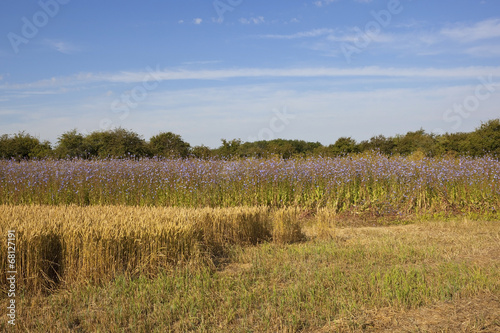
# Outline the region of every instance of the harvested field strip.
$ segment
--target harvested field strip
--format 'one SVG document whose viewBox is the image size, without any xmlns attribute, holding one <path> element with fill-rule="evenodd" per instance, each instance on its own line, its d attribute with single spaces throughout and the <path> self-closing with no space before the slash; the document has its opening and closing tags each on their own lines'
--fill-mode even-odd
<svg viewBox="0 0 500 333">
<path fill-rule="evenodd" d="M 116 331 L 135 332 L 343 332 L 385 331 L 396 332 L 498 332 L 500 328 L 500 263 L 498 257 L 500 249 L 500 226 L 497 222 L 463 221 L 424 222 L 403 226 L 352 228 L 342 228 L 330 233 L 331 239 L 313 238 L 305 242 L 284 245 L 268 242 L 252 246 L 231 246 L 228 257 L 229 263 L 214 270 L 201 266 L 177 266 L 160 274 L 155 278 L 120 276 L 104 285 L 81 285 L 46 296 L 20 299 L 19 323 L 24 331 L 37 332 L 57 331 L 108 332 Z M 5 300 L 0 300 L 0 306 L 5 305 Z M 0 319 L 0 330 L 5 326 Z"/>
</svg>

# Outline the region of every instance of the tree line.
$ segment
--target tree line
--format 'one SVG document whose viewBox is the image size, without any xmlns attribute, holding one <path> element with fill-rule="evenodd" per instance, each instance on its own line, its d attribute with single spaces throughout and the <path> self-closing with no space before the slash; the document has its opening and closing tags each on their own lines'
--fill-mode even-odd
<svg viewBox="0 0 500 333">
<path fill-rule="evenodd" d="M 220 147 L 212 149 L 204 145 L 192 146 L 183 140 L 180 135 L 169 132 L 163 132 L 151 137 L 148 142 L 135 132 L 121 128 L 105 131 L 97 131 L 84 135 L 73 129 L 61 135 L 53 147 L 49 141 L 43 141 L 22 131 L 13 135 L 0 135 L 0 158 L 18 160 L 52 158 L 60 159 L 75 158 L 87 159 L 104 158 L 149 158 L 153 157 L 166 158 L 232 158 L 255 157 L 261 158 L 273 156 L 284 158 L 303 156 L 342 156 L 369 151 L 377 151 L 383 154 L 405 156 L 416 153 L 430 157 L 443 156 L 470 156 L 477 157 L 488 155 L 500 158 L 500 119 L 494 119 L 483 123 L 473 132 L 448 133 L 439 135 L 427 133 L 422 129 L 393 137 L 375 136 L 368 140 L 357 142 L 350 137 L 341 137 L 334 143 L 326 146 L 318 142 L 308 142 L 301 140 L 292 140 L 278 139 L 266 141 L 244 142 L 239 139 L 228 140 L 222 139 Z"/>
</svg>

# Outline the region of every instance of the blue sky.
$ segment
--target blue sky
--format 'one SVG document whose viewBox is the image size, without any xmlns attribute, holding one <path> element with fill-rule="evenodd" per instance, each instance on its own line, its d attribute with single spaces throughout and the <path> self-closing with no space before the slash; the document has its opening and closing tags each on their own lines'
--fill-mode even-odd
<svg viewBox="0 0 500 333">
<path fill-rule="evenodd" d="M 130 129 L 148 138 L 163 131 L 173 131 L 193 145 L 220 146 L 220 138 L 248 141 L 277 138 L 300 139 L 330 144 L 342 136 L 349 136 L 359 141 L 380 134 L 390 136 L 424 128 L 429 133 L 472 131 L 484 121 L 500 117 L 500 4 L 498 0 L 356 0 L 265 0 L 170 1 L 163 0 L 135 1 L 116 0 L 100 1 L 51 0 L 29 1 L 4 0 L 0 14 L 0 134 L 13 134 L 22 130 L 55 143 L 59 135 L 74 128 L 84 133 L 117 127 Z"/>
</svg>

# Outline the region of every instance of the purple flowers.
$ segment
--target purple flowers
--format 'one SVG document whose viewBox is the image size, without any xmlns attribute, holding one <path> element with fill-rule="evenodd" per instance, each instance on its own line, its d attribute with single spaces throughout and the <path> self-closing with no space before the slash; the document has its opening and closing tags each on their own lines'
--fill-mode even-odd
<svg viewBox="0 0 500 333">
<path fill-rule="evenodd" d="M 179 159 L 169 160 L 111 160 L 88 161 L 84 160 L 32 161 L 0 161 L 0 203 L 6 204 L 151 205 L 200 207 L 205 206 L 222 207 L 242 205 L 297 206 L 310 208 L 329 207 L 339 212 L 360 209 L 372 209 L 383 212 L 411 213 L 421 211 L 481 212 L 485 206 L 488 211 L 497 211 L 500 204 L 500 162 L 492 158 L 428 159 L 413 161 L 406 158 L 377 155 L 372 154 L 349 158 L 268 159 L 214 160 Z"/>
</svg>

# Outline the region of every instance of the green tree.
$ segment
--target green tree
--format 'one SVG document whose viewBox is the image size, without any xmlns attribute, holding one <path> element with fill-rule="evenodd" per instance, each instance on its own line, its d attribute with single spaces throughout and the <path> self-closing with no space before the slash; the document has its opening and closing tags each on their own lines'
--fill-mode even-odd
<svg viewBox="0 0 500 333">
<path fill-rule="evenodd" d="M 52 151 L 49 141 L 40 142 L 39 139 L 23 132 L 20 132 L 11 136 L 5 134 L 0 137 L 0 158 L 9 159 L 13 158 L 19 161 L 19 160 L 35 158 L 44 158 L 51 157 Z"/>
<path fill-rule="evenodd" d="M 436 141 L 435 148 L 437 155 L 455 156 L 460 155 L 462 156 L 469 155 L 471 147 L 470 146 L 470 133 L 445 133 L 447 134 L 440 135 L 436 137 Z"/>
<path fill-rule="evenodd" d="M 285 159 L 291 158 L 293 156 L 297 153 L 296 147 L 294 147 L 293 143 L 288 140 L 278 139 L 274 139 L 276 140 L 269 141 L 268 144 L 268 152 L 271 154 L 277 155 L 282 158 Z"/>
<path fill-rule="evenodd" d="M 0 135 L 0 158 L 5 159 L 10 159 L 12 156 L 10 144 L 10 140 L 9 135 L 5 134 L 4 133 L 1 137 Z"/>
<path fill-rule="evenodd" d="M 212 156 L 212 152 L 210 148 L 206 146 L 202 145 L 198 145 L 200 146 L 196 146 L 191 149 L 191 156 L 201 159 L 207 159 L 211 157 Z"/>
<path fill-rule="evenodd" d="M 390 155 L 394 153 L 395 144 L 394 139 L 390 137 L 388 138 L 382 135 L 372 137 L 369 141 L 364 141 L 359 144 L 360 151 L 365 151 L 372 150 L 377 151 L 383 154 Z"/>
<path fill-rule="evenodd" d="M 349 154 L 361 152 L 359 146 L 355 140 L 350 137 L 340 137 L 334 144 L 329 146 L 328 149 L 334 156 L 341 156 Z"/>
<path fill-rule="evenodd" d="M 236 157 L 240 157 L 241 153 L 241 149 L 242 143 L 241 139 L 234 139 L 230 141 L 224 140 L 226 139 L 221 139 L 222 143 L 222 147 L 221 145 L 216 151 L 216 154 L 221 157 L 230 158 Z"/>
<path fill-rule="evenodd" d="M 267 145 L 267 141 L 257 141 L 255 142 L 246 142 L 242 143 L 238 149 L 240 156 L 245 157 L 250 157 L 261 158 L 267 156 L 267 151 L 266 149 Z"/>
<path fill-rule="evenodd" d="M 137 157 L 143 157 L 149 155 L 147 144 L 138 134 L 118 127 L 117 129 L 105 131 L 95 131 L 88 135 L 84 139 L 84 146 L 89 156 L 94 157 L 105 158 L 112 157 L 116 158 Z"/>
<path fill-rule="evenodd" d="M 435 149 L 435 139 L 434 135 L 425 133 L 426 132 L 422 129 L 414 132 L 408 132 L 405 136 L 397 135 L 394 141 L 395 143 L 395 152 L 405 156 L 410 154 L 419 150 L 430 156 L 434 155 L 433 149 Z"/>
<path fill-rule="evenodd" d="M 474 156 L 483 156 L 489 154 L 499 157 L 500 155 L 500 119 L 493 119 L 481 124 L 482 125 L 469 135 L 470 140 L 470 144 L 471 154 Z"/>
<path fill-rule="evenodd" d="M 87 155 L 86 151 L 85 138 L 82 134 L 78 133 L 76 128 L 61 135 L 58 139 L 57 145 L 55 151 L 56 156 L 59 158 L 85 158 Z"/>
<path fill-rule="evenodd" d="M 177 158 L 181 157 L 184 158 L 189 156 L 190 150 L 190 144 L 182 140 L 181 136 L 170 132 L 163 132 L 151 138 L 149 144 L 151 154 L 158 157 Z"/>
</svg>

